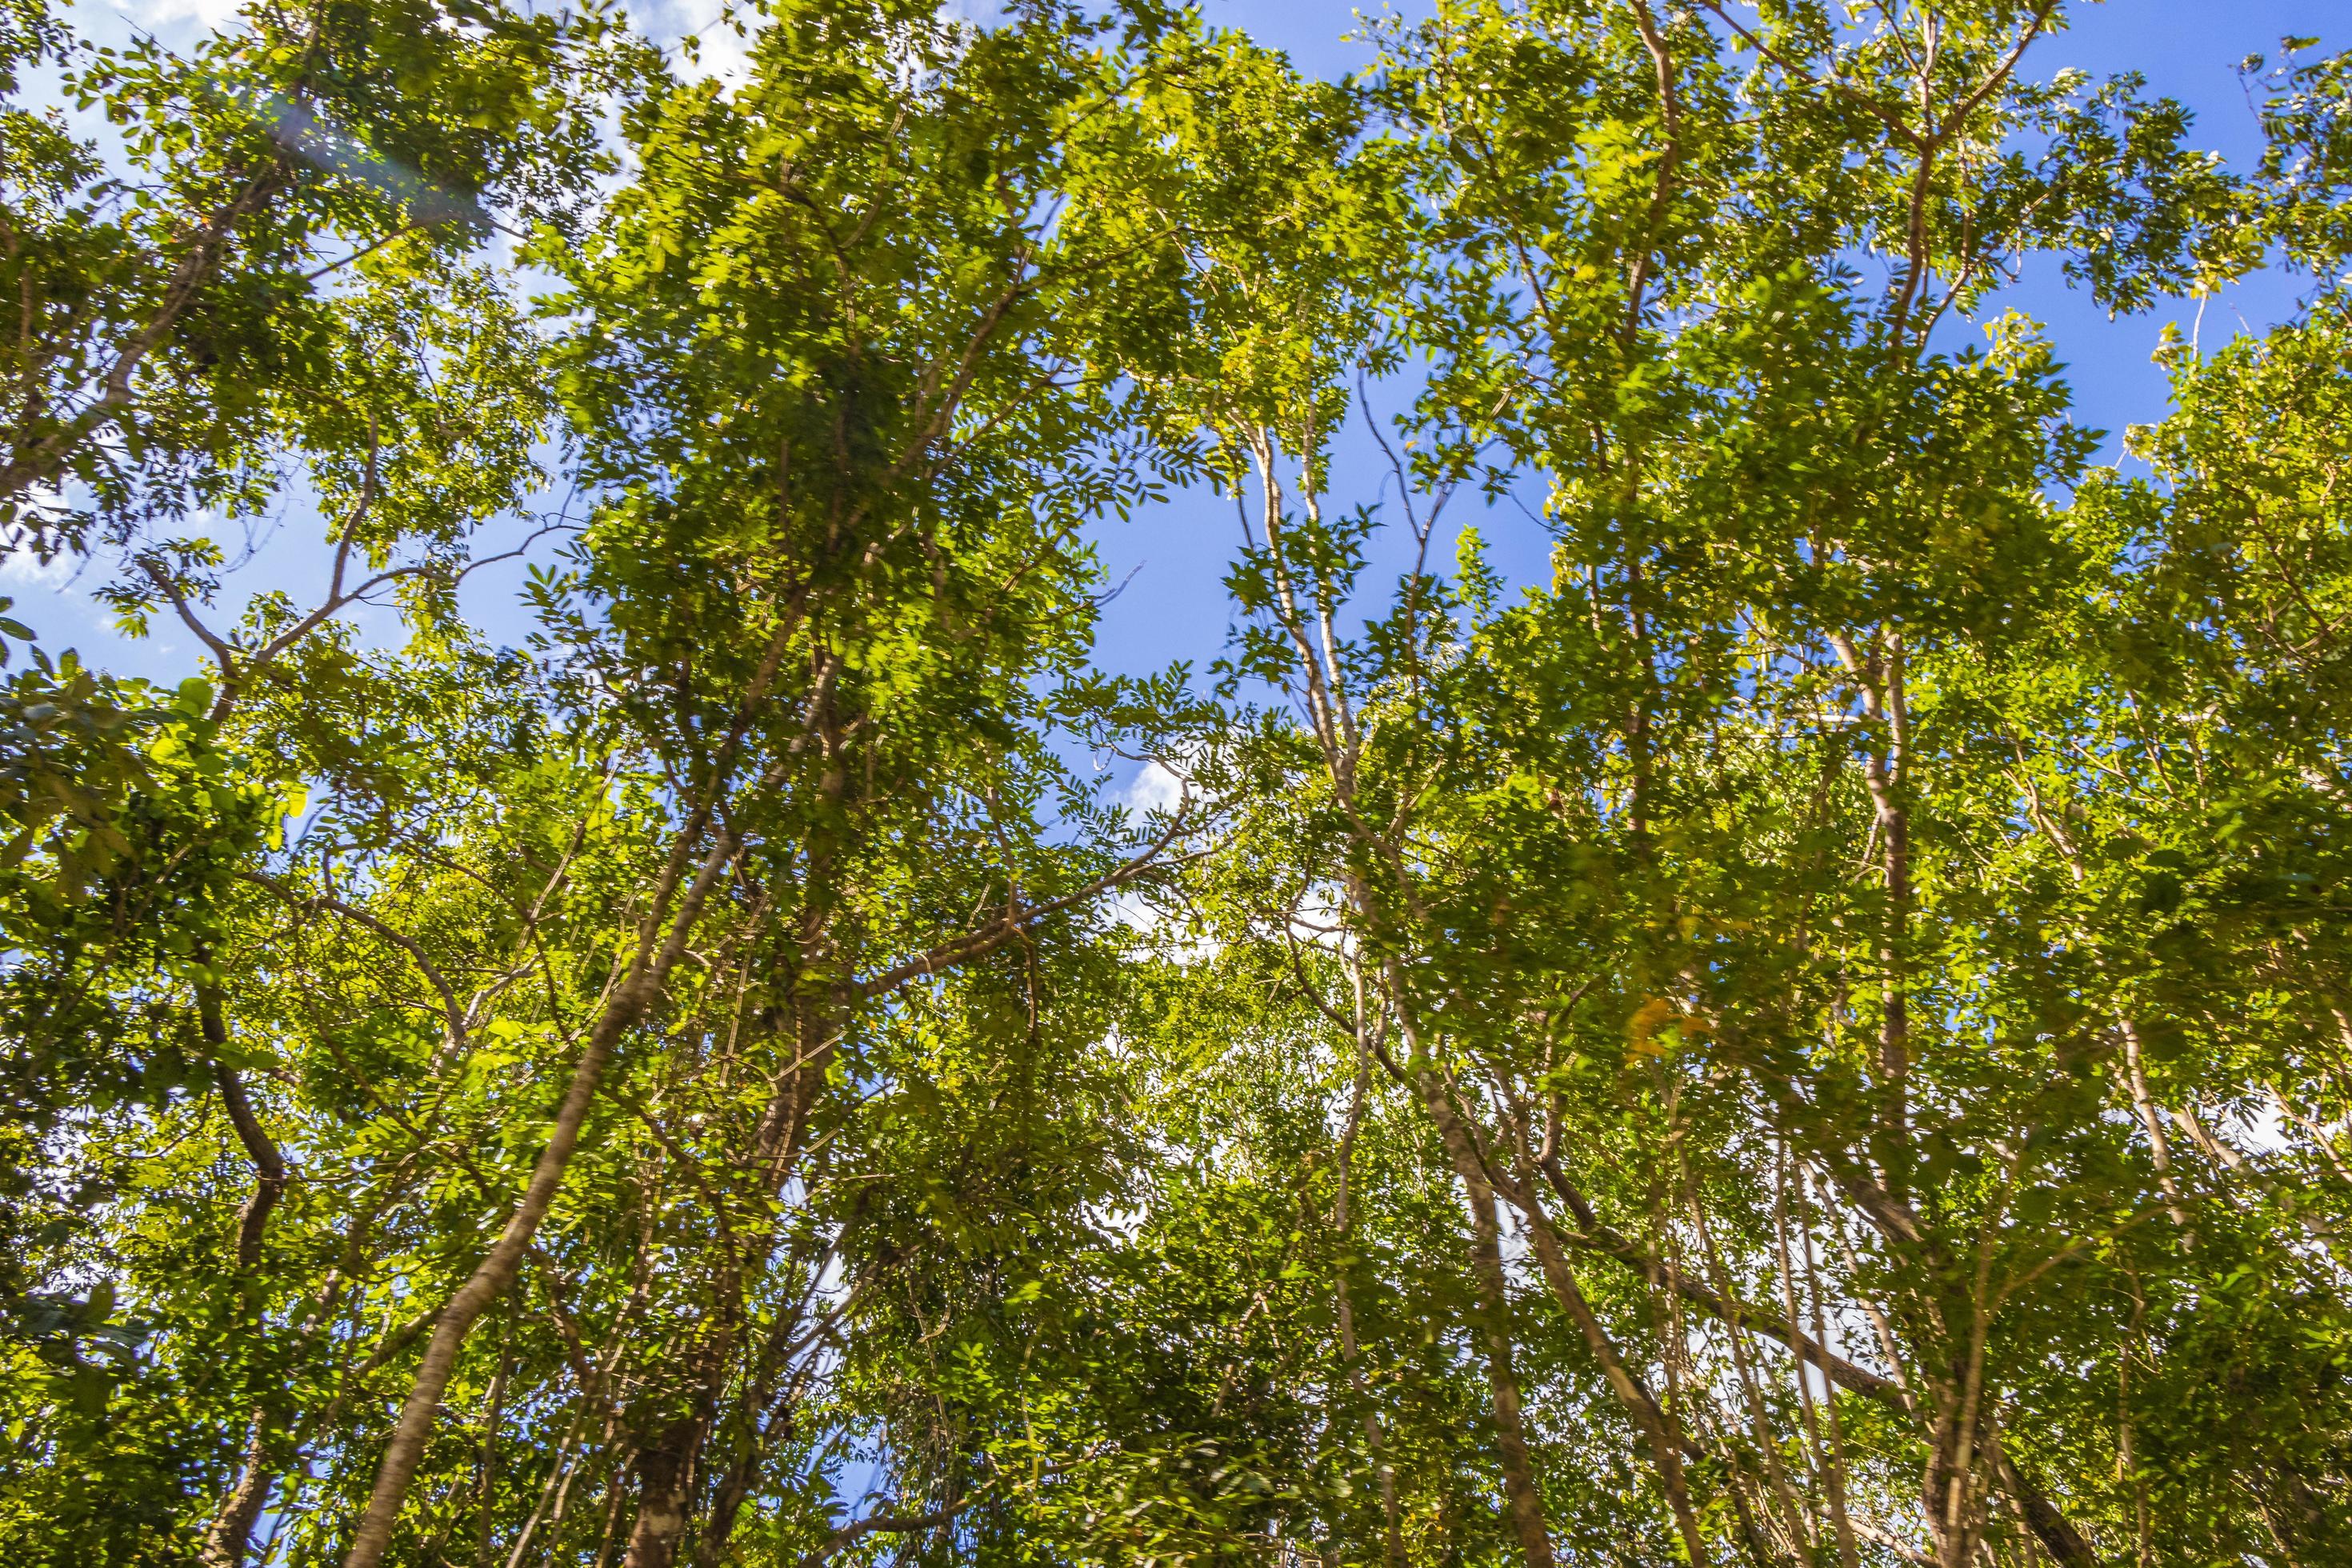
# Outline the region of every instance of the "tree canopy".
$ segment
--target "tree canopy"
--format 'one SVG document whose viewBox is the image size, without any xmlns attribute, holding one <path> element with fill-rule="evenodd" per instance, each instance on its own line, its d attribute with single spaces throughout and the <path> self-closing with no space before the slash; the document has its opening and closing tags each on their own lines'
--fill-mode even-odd
<svg viewBox="0 0 2352 1568">
<path fill-rule="evenodd" d="M 50 0 L 0 0 L 0 545 L 78 567 L 176 679 L 107 670 L 0 613 L 0 1557 L 26 1568 L 819 1568 L 819 1564 L 2323 1568 L 2352 1540 L 2352 59 L 2302 38 L 2242 68 L 2266 144 L 2235 167 L 2141 79 L 2046 68 L 2061 0 L 1456 0 L 1371 24 L 1377 63 L 1340 83 L 1160 0 L 1017 0 L 977 21 L 926 0 L 740 0 L 719 18 L 742 59 L 716 75 L 614 9 L 468 0 L 257 0 L 193 48 L 100 43 Z M 2115 444 L 2075 416 L 2061 344 L 2018 306 L 2033 268 L 2127 314 L 2283 274 L 2298 303 L 2273 329 L 2165 339 L 2170 398 Z M 1182 527 L 1208 496 L 1240 521 L 1224 604 L 1225 657 L 1140 678 L 1100 667 L 1101 530 Z M 236 538 L 268 525 L 285 588 L 246 588 Z"/>
</svg>

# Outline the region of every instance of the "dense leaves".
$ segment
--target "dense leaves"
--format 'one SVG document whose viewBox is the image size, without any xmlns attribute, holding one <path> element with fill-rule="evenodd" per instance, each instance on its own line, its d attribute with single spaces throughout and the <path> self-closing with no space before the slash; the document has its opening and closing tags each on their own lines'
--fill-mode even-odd
<svg viewBox="0 0 2352 1568">
<path fill-rule="evenodd" d="M 741 58 L 716 77 L 612 15 L 370 0 L 252 7 L 192 48 L 97 47 L 38 0 L 0 0 L 1 522 L 9 552 L 83 565 L 120 627 L 187 649 L 176 686 L 109 674 L 1 616 L 0 1556 L 28 1564 L 1498 1563 L 2322 1564 L 2352 1526 L 2352 714 L 2347 66 L 2302 39 L 2246 68 L 2267 150 L 2233 170 L 2139 79 L 2040 69 L 2055 0 L 1749 7 L 1708 0 L 1454 0 L 1377 28 L 1378 65 L 1336 85 L 1177 9 L 1031 0 L 974 23 L 918 0 L 770 0 L 719 17 Z M 2102 468 L 2053 344 L 2010 292 L 2036 266 L 2131 312 L 2275 268 L 2305 290 L 2290 320 L 2224 342 L 2167 338 L 2172 395 Z M 1097 527 L 1173 526 L 1202 502 L 1240 512 L 1224 661 L 1139 679 L 1096 668 Z"/>
</svg>

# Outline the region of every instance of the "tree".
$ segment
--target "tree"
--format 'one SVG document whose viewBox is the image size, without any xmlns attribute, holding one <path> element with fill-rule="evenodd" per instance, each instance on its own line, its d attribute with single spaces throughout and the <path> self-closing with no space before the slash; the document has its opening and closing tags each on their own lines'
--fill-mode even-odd
<svg viewBox="0 0 2352 1568">
<path fill-rule="evenodd" d="M 23 659 L 0 702 L 6 1017 L 0 1539 L 12 1563 L 2325 1563 L 2352 1493 L 2342 717 L 2345 102 L 2352 68 L 2300 52 L 2257 82 L 2270 151 L 2232 172 L 2137 81 L 2036 74 L 2052 3 L 1737 7 L 1706 0 L 1448 0 L 1340 85 L 1160 5 L 1023 3 L 982 25 L 909 0 L 778 0 L 729 13 L 745 64 L 721 81 L 605 14 L 264 5 L 182 58 L 152 40 L 110 55 L 28 3 L 0 23 L 0 264 L 18 311 L 1 497 L 14 549 L 98 562 L 120 624 L 194 639 L 177 687 L 111 677 L 0 620 Z M 2295 320 L 2213 350 L 2171 342 L 2172 405 L 2129 437 L 2147 477 L 2094 468 L 2054 346 L 2004 296 L 2029 256 L 2129 311 L 2276 264 L 2313 280 Z M 1150 517 L 1182 485 L 1230 499 L 1246 531 L 1213 689 L 1096 670 L 1097 519 Z M 313 591 L 243 599 L 220 531 L 318 523 Z M 1171 770 L 1177 805 L 1129 811 L 1088 754 Z M 1523 526 L 1549 554 L 1542 581 L 1507 584 L 1490 541 Z M 45 81 L 115 129 L 16 106 Z"/>
<path fill-rule="evenodd" d="M 1422 221 L 1409 282 L 1375 265 L 1331 284 L 1338 241 L 1253 258 L 1250 362 L 1301 366 L 1292 383 L 1215 379 L 1184 395 L 1262 531 L 1234 584 L 1244 631 L 1234 677 L 1271 686 L 1298 715 L 1233 742 L 1264 826 L 1233 838 L 1219 937 L 1273 950 L 1348 1053 L 1392 1079 L 1395 1131 L 1451 1167 L 1461 1196 L 1459 1343 L 1483 1365 L 1491 1456 L 1518 1556 L 1551 1562 L 1557 1517 L 1580 1510 L 1580 1422 L 1643 1458 L 1649 1552 L 1690 1560 L 2098 1559 L 2094 1539 L 2307 1554 L 2325 1538 L 2344 1424 L 2331 1366 L 2334 1253 L 2245 1251 L 2279 1222 L 2208 1219 L 2176 1145 L 2204 1100 L 2249 1098 L 2252 1042 L 2196 1052 L 2148 1007 L 2147 884 L 2090 910 L 2092 842 L 2147 870 L 2160 837 L 2147 816 L 2074 833 L 2066 814 L 2146 765 L 2151 691 L 2095 699 L 2114 605 L 2179 538 L 2083 469 L 2091 447 L 2029 322 L 1992 316 L 1990 352 L 1946 349 L 1954 312 L 1983 316 L 2013 256 L 2046 246 L 2121 306 L 2246 266 L 2263 200 L 2179 144 L 2179 111 L 2072 79 L 2037 88 L 2019 70 L 2051 7 L 1891 8 L 1855 36 L 1802 6 L 1752 27 L 1724 8 L 1658 9 L 1624 5 L 1455 6 L 1394 39 L 1381 91 L 1409 134 Z M 1507 604 L 1470 532 L 1451 584 L 1417 563 L 1355 637 L 1379 517 L 1341 510 L 1332 454 L 1351 387 L 1415 354 L 1432 363 L 1392 478 L 1422 560 L 1453 493 L 1541 494 L 1554 581 Z M 2215 1399 L 2236 1431 L 2282 1431 L 2235 1401 L 2300 1388 L 2294 1452 L 2236 1449 L 2197 1486 L 2153 1484 L 2151 1388 Z M 2151 627 L 2237 624 L 2211 597 L 2137 618 L 2129 685 L 2172 659 Z M 2258 1164 L 2204 1131 L 2197 1160 L 2259 1186 Z M 1358 1128 L 1362 1095 L 1328 1066 L 1328 1124 Z M 2272 1005 L 2305 1016 L 2326 1004 L 2319 960 Z M 2207 953 L 2200 964 L 2236 998 L 2278 984 Z M 2309 1363 L 2263 1326 L 2275 1310 L 2313 1323 Z M 2148 1062 L 2241 1062 L 2194 1089 Z M 2250 1305 L 2230 1329 L 2189 1306 L 2236 1290 Z M 1529 1392 L 1555 1356 L 1587 1393 Z M 2305 1177 L 2273 1185 L 2329 1236 Z M 2264 755 L 2331 777 L 2263 731 Z M 1512 1266 L 1497 1199 L 1533 1263 Z M 2324 945 L 2315 906 L 2292 941 Z M 1338 1277 L 1343 1317 L 1367 1283 Z"/>
</svg>

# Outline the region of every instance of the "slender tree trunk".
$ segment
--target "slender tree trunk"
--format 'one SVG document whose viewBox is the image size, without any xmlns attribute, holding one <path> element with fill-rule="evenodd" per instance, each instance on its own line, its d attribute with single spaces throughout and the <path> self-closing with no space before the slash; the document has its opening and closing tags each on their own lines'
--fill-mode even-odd
<svg viewBox="0 0 2352 1568">
<path fill-rule="evenodd" d="M 1827 1500 L 1842 1568 L 1858 1568 L 1860 1555 L 1846 1503 L 1846 1464 L 1837 1384 L 1824 1376 L 1818 1416 L 1808 1371 L 1801 1359 L 1795 1368 L 1795 1377 L 1815 1456 L 1816 1470 L 1826 1479 Z M 1784 1142 L 1779 1165 L 1775 1209 L 1775 1226 L 1784 1309 L 1792 1328 L 1802 1322 L 1795 1283 L 1787 1211 L 1791 1173 Z M 1812 1307 L 1811 1326 L 1816 1342 L 1827 1349 L 1829 1333 L 1823 1311 L 1812 1244 L 1812 1225 L 1809 1211 L 1801 1219 L 1807 1277 Z M 1828 1429 L 1827 1453 L 1823 1454 L 1820 1428 L 1823 1416 Z"/>
<path fill-rule="evenodd" d="M 1696 1568 L 1706 1568 L 1710 1557 L 1687 1489 L 1681 1460 L 1687 1442 L 1643 1380 L 1633 1371 L 1582 1291 L 1567 1259 L 1556 1228 L 1536 1195 L 1533 1153 L 1521 1142 L 1522 1165 L 1513 1200 L 1524 1215 L 1539 1268 L 1556 1300 L 1570 1316 L 1628 1417 L 1643 1436 L 1669 1500 L 1690 1562 Z"/>
<path fill-rule="evenodd" d="M 1473 1228 L 1472 1272 L 1476 1290 L 1508 1512 L 1528 1568 L 1550 1568 L 1555 1561 L 1526 1437 L 1520 1388 L 1515 1368 L 1513 1341 L 1494 1193 L 1477 1152 L 1446 1100 L 1444 1086 L 1425 1068 L 1421 1076 L 1421 1089 L 1456 1172 L 1466 1191 Z"/>
<path fill-rule="evenodd" d="M 256 1168 L 256 1188 L 240 1210 L 235 1254 L 238 1272 L 249 1273 L 258 1266 L 268 1222 L 289 1182 L 288 1169 L 279 1148 L 261 1124 L 236 1073 L 225 1058 L 229 1041 L 218 985 L 207 979 L 195 984 L 199 1026 L 227 1114 L 239 1141 Z M 242 1568 L 252 1531 L 275 1479 L 266 1459 L 269 1423 L 266 1411 L 254 1411 L 237 1479 L 225 1498 L 199 1549 L 200 1568 Z M 209 966 L 212 954 L 203 952 L 199 960 Z"/>
<path fill-rule="evenodd" d="M 236 1069 L 226 1060 L 228 1040 L 225 1013 L 216 984 L 202 979 L 195 985 L 200 1028 L 228 1117 L 242 1146 L 256 1167 L 256 1189 L 240 1211 L 236 1253 L 236 1265 L 242 1273 L 257 1268 L 268 1218 L 287 1187 L 289 1175 L 280 1150 L 258 1121 Z M 209 965 L 210 953 L 199 955 Z"/>
<path fill-rule="evenodd" d="M 2151 1160 L 2172 1221 L 2186 1236 L 2190 1234 L 2187 1207 L 2174 1173 L 2169 1142 L 2147 1080 L 2140 1035 L 2133 1019 L 2126 1015 L 2118 1020 L 2123 1041 L 2127 1086 L 2135 1111 L 2149 1139 Z"/>
<path fill-rule="evenodd" d="M 1360 1365 L 1350 1289 L 1343 1268 L 1336 1275 L 1334 1291 L 1343 1364 L 1349 1388 L 1364 1407 L 1361 1424 L 1369 1450 L 1377 1467 L 1377 1479 L 1383 1512 L 1383 1559 L 1390 1568 L 1403 1568 L 1404 1559 L 1395 1469 L 1386 1453 L 1383 1428 L 1376 1412 L 1370 1408 L 1369 1392 Z"/>
<path fill-rule="evenodd" d="M 1334 1295 L 1343 1367 L 1349 1386 L 1362 1408 L 1362 1426 L 1370 1455 L 1374 1458 L 1383 1512 L 1383 1558 L 1389 1568 L 1405 1568 L 1395 1470 L 1386 1453 L 1383 1427 L 1373 1406 L 1360 1362 L 1360 1349 L 1347 1267 L 1335 1270 Z M 1355 974 L 1358 1066 L 1348 1120 L 1339 1152 L 1333 1225 L 1344 1251 L 1352 1234 L 1352 1158 L 1370 1085 L 1370 1053 L 1365 1042 L 1364 990 L 1360 968 Z"/>
<path fill-rule="evenodd" d="M 1968 1461 L 1968 1424 L 1962 1390 L 1964 1374 L 1957 1367 L 1949 1375 L 1949 1397 L 1939 1388 L 1937 1413 L 1929 1436 L 1929 1458 L 1921 1479 L 1920 1502 L 1935 1543 L 1937 1568 L 1966 1568 L 1974 1557 L 1979 1531 L 1972 1527 L 1976 1511 L 1971 1506 L 1974 1477 Z"/>
<path fill-rule="evenodd" d="M 779 1319 L 765 1339 L 750 1378 L 730 1404 L 727 1386 L 730 1354 L 714 1354 L 694 1398 L 704 1415 L 683 1437 L 685 1467 L 698 1474 L 718 1467 L 719 1478 L 696 1552 L 698 1563 L 715 1565 L 724 1553 L 740 1510 L 766 1459 L 764 1414 L 773 1402 L 791 1339 L 801 1326 L 797 1321 Z M 795 1169 L 846 1011 L 839 996 L 813 1005 L 803 999 L 793 1007 L 790 1063 L 772 1079 L 769 1100 L 753 1137 L 747 1167 L 758 1173 L 767 1216 L 755 1225 L 746 1250 L 764 1261 L 772 1247 L 779 1194 Z M 668 1568 L 694 1513 L 694 1489 L 683 1492 L 674 1538 L 666 1548 L 648 1540 L 642 1554 L 634 1536 L 625 1568 Z M 815 968 L 826 931 L 824 914 L 830 899 L 811 905 L 798 937 L 802 973 Z M 740 1325 L 740 1278 L 733 1310 Z M 714 1434 L 719 1434 L 719 1453 L 712 1453 Z"/>
<path fill-rule="evenodd" d="M 127 419 L 136 403 L 132 382 L 144 360 L 164 342 L 206 284 L 215 279 L 237 225 L 284 193 L 288 167 L 283 155 L 247 179 L 234 198 L 191 232 L 149 319 L 115 351 L 95 399 L 55 432 L 27 444 L 11 446 L 5 464 L 0 464 L 0 506 L 12 502 L 36 486 L 58 480 L 75 448 Z"/>
<path fill-rule="evenodd" d="M 722 834 L 705 857 L 671 921 L 667 939 L 656 952 L 641 954 L 598 1018 L 567 1089 L 524 1195 L 486 1257 L 444 1307 L 391 1436 L 366 1510 L 344 1558 L 343 1568 L 377 1568 L 386 1552 L 411 1481 L 420 1462 L 459 1352 L 474 1323 L 513 1280 L 533 1237 L 558 1192 L 606 1068 L 622 1036 L 648 1012 L 692 931 L 707 898 L 734 850 L 732 836 Z"/>
<path fill-rule="evenodd" d="M 275 1479 L 266 1463 L 267 1415 L 258 1410 L 252 1417 L 237 1480 L 224 1500 L 204 1539 L 196 1559 L 199 1568 L 242 1568 L 253 1529 Z"/>
<path fill-rule="evenodd" d="M 672 1568 L 686 1531 L 704 1424 L 691 1415 L 670 1424 L 656 1441 L 639 1449 L 635 1464 L 639 1494 L 637 1512 L 624 1555 L 624 1568 Z"/>
<path fill-rule="evenodd" d="M 1991 1450 L 2003 1487 L 2018 1506 L 2034 1537 L 2055 1562 L 2066 1568 L 2100 1568 L 2100 1558 L 2085 1539 L 2039 1488 L 2032 1483 L 2000 1448 L 1996 1437 Z"/>
<path fill-rule="evenodd" d="M 1689 1496 L 1682 1465 L 1682 1444 L 1675 1435 L 1672 1420 L 1643 1381 L 1633 1372 L 1580 1288 L 1547 1219 L 1539 1212 L 1528 1215 L 1530 1235 L 1539 1265 L 1555 1297 L 1576 1326 L 1617 1397 L 1650 1447 L 1691 1563 L 1697 1568 L 1706 1568 L 1710 1556 Z"/>
<path fill-rule="evenodd" d="M 511 1369 L 511 1352 L 502 1342 L 498 1366 L 489 1389 L 486 1426 L 480 1453 L 478 1494 L 476 1555 L 477 1568 L 491 1568 L 492 1547 L 495 1534 L 497 1489 L 499 1474 L 500 1428 L 503 1421 L 505 1391 Z"/>
<path fill-rule="evenodd" d="M 1883 994 L 1878 1061 L 1880 1122 L 1874 1154 L 1891 1194 L 1908 1202 L 1910 1159 L 1907 1103 L 1907 1081 L 1911 1052 L 1907 995 L 1906 952 L 1912 899 L 1908 812 L 1905 792 L 1909 731 L 1901 634 L 1888 631 L 1867 658 L 1845 635 L 1833 634 L 1830 640 L 1861 693 L 1866 713 L 1885 729 L 1884 743 L 1864 752 L 1864 782 L 1873 805 L 1886 905 L 1879 948 Z"/>
</svg>

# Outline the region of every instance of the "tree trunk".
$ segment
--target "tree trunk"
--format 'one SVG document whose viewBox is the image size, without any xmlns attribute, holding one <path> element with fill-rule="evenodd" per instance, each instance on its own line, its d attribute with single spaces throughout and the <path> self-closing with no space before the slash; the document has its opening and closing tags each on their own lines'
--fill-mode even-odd
<svg viewBox="0 0 2352 1568">
<path fill-rule="evenodd" d="M 281 1151 L 258 1121 L 236 1071 L 225 1059 L 229 1039 L 218 985 L 202 979 L 194 986 L 201 1035 L 233 1129 L 256 1168 L 256 1188 L 240 1210 L 235 1255 L 238 1273 L 249 1273 L 258 1266 L 268 1219 L 288 1184 L 289 1173 Z M 264 1463 L 269 1421 L 264 1410 L 255 1410 L 237 1480 L 225 1498 L 205 1536 L 197 1559 L 201 1568 L 242 1568 L 253 1526 L 276 1479 Z M 209 967 L 213 958 L 209 950 L 199 950 L 198 959 Z"/>
<path fill-rule="evenodd" d="M 204 1539 L 196 1559 L 199 1568 L 243 1568 L 252 1530 L 275 1479 L 266 1466 L 264 1449 L 268 1425 L 266 1416 L 257 1410 L 250 1424 L 249 1436 L 236 1483 L 224 1500 Z"/>
<path fill-rule="evenodd" d="M 623 1034 L 647 1013 L 691 933 L 709 893 L 734 852 L 732 836 L 722 835 L 703 859 L 658 951 L 642 955 L 599 1016 L 573 1074 L 521 1201 L 486 1257 L 445 1305 L 389 1440 L 369 1502 L 344 1560 L 343 1568 L 377 1568 L 385 1553 L 465 1340 L 475 1321 L 509 1287 L 564 1176 L 608 1063 Z"/>
<path fill-rule="evenodd" d="M 1554 1558 L 1525 1434 L 1520 1389 L 1514 1364 L 1513 1342 L 1494 1193 L 1476 1152 L 1445 1099 L 1444 1087 L 1424 1070 L 1420 1086 L 1458 1175 L 1466 1189 L 1474 1236 L 1472 1261 L 1508 1511 L 1528 1568 L 1552 1568 Z"/>
<path fill-rule="evenodd" d="M 1632 1372 L 1578 1285 L 1547 1219 L 1539 1212 L 1528 1214 L 1531 1238 L 1541 1269 L 1557 1300 L 1571 1318 L 1618 1398 L 1651 1449 L 1693 1568 L 1705 1568 L 1710 1559 L 1687 1489 L 1681 1464 L 1681 1447 L 1673 1431 L 1670 1420 L 1649 1389 Z"/>
<path fill-rule="evenodd" d="M 2034 1537 L 2062 1568 L 2099 1568 L 2100 1559 L 2095 1550 L 2071 1522 L 2007 1456 L 1995 1438 L 1991 1450 L 2003 1488 L 2018 1506 Z"/>
<path fill-rule="evenodd" d="M 690 1416 L 671 1423 L 655 1441 L 639 1449 L 635 1463 L 639 1493 L 637 1513 L 625 1552 L 624 1568 L 673 1568 L 686 1531 L 695 1479 L 696 1461 L 702 1436 L 702 1424 Z"/>
</svg>

